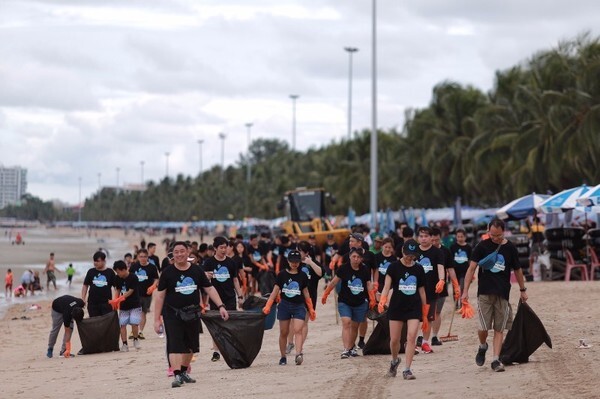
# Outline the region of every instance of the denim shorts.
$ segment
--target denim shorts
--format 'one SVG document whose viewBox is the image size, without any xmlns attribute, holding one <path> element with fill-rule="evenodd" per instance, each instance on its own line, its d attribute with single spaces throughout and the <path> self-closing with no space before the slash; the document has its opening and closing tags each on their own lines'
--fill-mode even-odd
<svg viewBox="0 0 600 399">
<path fill-rule="evenodd" d="M 283 320 L 298 319 L 305 320 L 306 316 L 306 308 L 304 303 L 300 304 L 296 304 L 282 299 L 278 305 L 277 312 L 277 320 Z"/>
<path fill-rule="evenodd" d="M 359 323 L 365 321 L 368 308 L 368 304 L 366 301 L 362 304 L 357 306 L 351 306 L 341 302 L 338 303 L 338 311 L 341 317 L 346 317 L 351 318 L 352 321 Z"/>
</svg>

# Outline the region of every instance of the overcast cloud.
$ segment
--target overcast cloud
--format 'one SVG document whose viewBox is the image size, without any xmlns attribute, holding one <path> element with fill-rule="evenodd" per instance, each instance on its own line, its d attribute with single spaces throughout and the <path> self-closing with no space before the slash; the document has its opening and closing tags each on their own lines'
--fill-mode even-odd
<svg viewBox="0 0 600 399">
<path fill-rule="evenodd" d="M 199 169 L 199 139 L 203 139 L 203 169 L 220 164 L 220 132 L 226 132 L 226 164 L 235 163 L 247 148 L 246 123 L 253 122 L 252 138 L 276 138 L 291 141 L 292 105 L 289 94 L 297 94 L 297 150 L 321 146 L 347 137 L 348 57 L 343 46 L 359 47 L 354 57 L 353 129 L 370 128 L 371 52 L 371 0 L 240 0 L 82 1 L 4 0 L 0 5 L 0 163 L 6 166 L 18 165 L 28 169 L 29 192 L 46 200 L 57 198 L 76 204 L 80 176 L 84 198 L 98 190 L 99 176 L 103 185 L 116 185 L 118 166 L 120 184 L 141 182 L 140 161 L 144 160 L 144 177 L 155 181 L 166 176 L 165 152 L 169 152 L 169 175 L 182 174 L 196 176 Z M 490 91 L 495 70 L 507 68 L 586 30 L 598 36 L 597 17 L 600 13 L 598 0 L 495 1 L 459 0 L 378 0 L 378 125 L 383 128 L 402 127 L 405 108 L 426 106 L 434 85 L 448 79 Z"/>
</svg>

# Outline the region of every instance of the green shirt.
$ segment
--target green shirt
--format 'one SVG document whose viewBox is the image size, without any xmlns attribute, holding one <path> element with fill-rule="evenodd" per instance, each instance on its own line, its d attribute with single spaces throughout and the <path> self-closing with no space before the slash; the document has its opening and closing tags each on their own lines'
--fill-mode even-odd
<svg viewBox="0 0 600 399">
<path fill-rule="evenodd" d="M 67 266 L 66 272 L 67 276 L 73 276 L 75 273 L 75 269 L 73 267 L 69 266 L 68 268 Z"/>
</svg>

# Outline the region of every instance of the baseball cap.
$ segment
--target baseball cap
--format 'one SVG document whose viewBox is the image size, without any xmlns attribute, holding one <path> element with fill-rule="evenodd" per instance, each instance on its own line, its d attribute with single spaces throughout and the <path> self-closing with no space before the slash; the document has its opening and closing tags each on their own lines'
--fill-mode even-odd
<svg viewBox="0 0 600 399">
<path fill-rule="evenodd" d="M 358 233 L 354 233 L 350 234 L 350 237 L 358 241 L 364 241 L 364 238 L 362 234 Z"/>
<path fill-rule="evenodd" d="M 416 240 L 410 239 L 403 244 L 402 250 L 403 254 L 407 255 L 411 255 L 417 257 L 420 255 L 420 252 L 418 251 L 419 245 Z"/>
<path fill-rule="evenodd" d="M 292 250 L 294 251 L 290 251 L 287 257 L 288 261 L 291 262 L 300 262 L 302 258 L 300 252 L 296 250 Z"/>
</svg>

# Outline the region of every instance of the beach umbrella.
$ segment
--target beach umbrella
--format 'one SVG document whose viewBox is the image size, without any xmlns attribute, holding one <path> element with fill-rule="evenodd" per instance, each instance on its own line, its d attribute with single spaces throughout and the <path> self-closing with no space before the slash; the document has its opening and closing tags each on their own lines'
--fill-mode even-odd
<svg viewBox="0 0 600 399">
<path fill-rule="evenodd" d="M 565 190 L 553 195 L 541 203 L 538 209 L 539 210 L 544 213 L 562 213 L 578 208 L 584 208 L 584 206 L 577 202 L 578 199 L 583 197 L 590 189 L 586 184 L 581 186 Z"/>
<path fill-rule="evenodd" d="M 579 198 L 577 200 L 578 203 L 583 206 L 596 206 L 600 205 L 600 184 L 592 188 Z"/>
<path fill-rule="evenodd" d="M 537 208 L 550 196 L 533 193 L 514 200 L 497 210 L 496 215 L 501 219 L 516 220 L 523 219 L 529 216 L 532 216 L 538 213 Z"/>
</svg>

